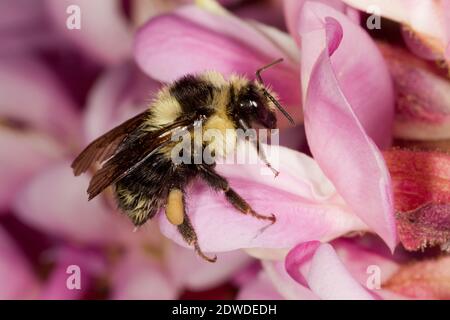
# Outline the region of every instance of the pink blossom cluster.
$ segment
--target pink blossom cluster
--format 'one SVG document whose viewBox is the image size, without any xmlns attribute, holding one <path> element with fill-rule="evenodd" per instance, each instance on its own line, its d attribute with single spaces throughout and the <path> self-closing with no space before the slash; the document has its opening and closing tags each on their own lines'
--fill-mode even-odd
<svg viewBox="0 0 450 320">
<path fill-rule="evenodd" d="M 450 1 L 387 0 L 222 0 L 127 0 L 2 0 L 0 8 L 0 299 L 167 299 L 190 298 L 259 299 L 450 299 L 450 82 Z M 231 186 L 259 212 L 276 214 L 276 223 L 260 232 L 265 222 L 238 213 L 222 196 L 198 181 L 189 190 L 188 211 L 204 252 L 217 253 L 218 261 L 212 264 L 199 259 L 162 213 L 135 232 L 130 221 L 120 213 L 108 192 L 88 203 L 86 191 L 91 173 L 75 179 L 69 164 L 89 142 L 149 106 L 152 97 L 163 86 L 186 74 L 215 70 L 226 76 L 238 74 L 254 79 L 256 69 L 281 57 L 285 62 L 265 72 L 264 78 L 296 121 L 294 128 L 280 115 L 280 146 L 270 146 L 279 156 L 279 177 L 261 175 L 258 164 L 219 164 L 217 170 L 229 179 Z M 79 12 L 79 29 L 67 26 Z"/>
</svg>

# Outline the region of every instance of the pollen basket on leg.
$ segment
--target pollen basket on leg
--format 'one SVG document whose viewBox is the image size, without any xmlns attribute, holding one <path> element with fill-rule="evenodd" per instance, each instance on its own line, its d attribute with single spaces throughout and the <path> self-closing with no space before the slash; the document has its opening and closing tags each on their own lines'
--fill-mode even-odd
<svg viewBox="0 0 450 320">
<path fill-rule="evenodd" d="M 172 189 L 169 193 L 165 210 L 166 216 L 170 223 L 177 226 L 182 224 L 184 220 L 184 211 L 183 192 L 179 189 Z"/>
</svg>

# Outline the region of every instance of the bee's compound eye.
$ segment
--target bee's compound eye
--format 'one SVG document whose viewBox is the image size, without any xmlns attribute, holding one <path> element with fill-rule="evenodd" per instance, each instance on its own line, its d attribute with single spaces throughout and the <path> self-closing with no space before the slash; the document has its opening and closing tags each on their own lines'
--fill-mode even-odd
<svg viewBox="0 0 450 320">
<path fill-rule="evenodd" d="M 241 102 L 240 103 L 240 107 L 248 109 L 252 108 L 256 108 L 258 107 L 258 103 L 254 100 L 245 100 Z"/>
</svg>

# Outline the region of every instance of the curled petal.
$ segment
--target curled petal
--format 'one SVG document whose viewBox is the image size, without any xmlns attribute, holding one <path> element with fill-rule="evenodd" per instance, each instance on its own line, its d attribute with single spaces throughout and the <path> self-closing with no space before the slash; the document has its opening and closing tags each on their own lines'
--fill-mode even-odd
<svg viewBox="0 0 450 320">
<path fill-rule="evenodd" d="M 304 285 L 295 281 L 290 275 L 287 271 L 283 261 L 262 261 L 263 269 L 272 283 L 278 293 L 282 295 L 285 299 L 294 300 L 315 300 L 320 299 L 315 293 L 310 290 L 307 285 Z"/>
<path fill-rule="evenodd" d="M 437 70 L 422 60 L 413 56 L 404 49 L 385 44 L 380 43 L 379 46 L 387 62 L 395 84 L 397 97 L 396 101 L 395 136 L 402 139 L 433 140 L 446 139 L 450 138 L 450 81 L 438 73 Z"/>
<path fill-rule="evenodd" d="M 101 198 L 87 202 L 86 191 L 90 177 L 84 176 L 74 178 L 69 163 L 64 162 L 56 164 L 36 175 L 30 183 L 16 196 L 15 208 L 20 219 L 31 226 L 50 234 L 63 238 L 86 243 L 103 243 L 107 241 L 114 242 L 117 234 L 114 212 L 111 212 Z"/>
<path fill-rule="evenodd" d="M 383 148 L 390 145 L 394 110 L 394 96 L 391 78 L 385 62 L 378 49 L 365 31 L 341 13 L 319 3 L 307 3 L 303 8 L 298 31 L 302 39 L 302 87 L 305 99 L 307 90 L 312 87 L 310 83 L 313 69 L 322 52 L 327 46 L 328 54 L 324 59 L 331 68 L 333 73 L 333 77 L 338 86 L 334 91 L 339 89 L 345 98 L 367 134 L 379 147 Z M 356 40 L 360 45 L 355 48 L 354 44 Z M 368 96 L 377 98 L 367 99 Z"/>
<path fill-rule="evenodd" d="M 189 190 L 188 211 L 198 236 L 200 245 L 204 251 L 228 251 L 243 248 L 291 248 L 295 243 L 318 239 L 326 241 L 355 230 L 366 230 L 366 226 L 354 215 L 350 213 L 312 159 L 299 153 L 285 148 L 273 146 L 266 151 L 269 156 L 278 153 L 280 173 L 276 179 L 263 165 L 249 164 L 224 165 L 219 168 L 229 180 L 231 186 L 260 214 L 270 215 L 272 212 L 277 218 L 277 222 L 270 226 L 265 222 L 239 212 L 224 199 L 223 193 L 216 194 L 204 185 L 196 184 Z M 175 227 L 169 224 L 165 216 L 160 214 L 160 222 L 162 233 L 182 245 L 186 246 Z M 250 159 L 257 159 L 256 151 L 251 147 L 248 154 Z M 243 152 L 238 149 L 237 153 Z"/>
<path fill-rule="evenodd" d="M 39 284 L 33 272 L 32 267 L 23 255 L 18 247 L 4 229 L 0 226 L 0 249 L 1 253 L 0 258 L 0 283 L 2 284 L 0 287 L 0 299 L 4 300 L 11 299 L 28 299 L 33 298 L 39 288 Z"/>
<path fill-rule="evenodd" d="M 350 240 L 337 239 L 331 242 L 340 260 L 351 275 L 361 286 L 369 290 L 369 293 L 375 297 L 381 297 L 387 299 L 397 299 L 405 297 L 393 292 L 383 289 L 383 284 L 387 282 L 399 269 L 399 262 L 403 259 L 401 255 L 393 257 L 389 251 L 379 238 L 367 235 L 361 238 L 354 238 Z M 285 299 L 319 299 L 320 297 L 313 293 L 308 287 L 308 282 L 306 278 L 308 274 L 312 259 L 317 249 L 321 244 L 317 241 L 311 241 L 300 246 L 288 253 L 286 250 L 270 250 L 278 252 L 278 257 L 274 254 L 271 256 L 276 259 L 272 261 L 267 260 L 263 261 L 264 271 L 267 275 L 273 286 Z M 336 273 L 335 278 L 340 277 Z"/>
<path fill-rule="evenodd" d="M 302 9 L 304 5 L 307 0 L 286 0 L 283 2 L 284 6 L 284 13 L 286 20 L 287 27 L 289 32 L 299 45 L 301 44 L 300 36 L 298 32 L 299 23 L 299 19 Z M 344 12 L 346 7 L 345 3 L 341 0 L 318 0 L 315 2 L 320 2 L 341 12 Z"/>
<path fill-rule="evenodd" d="M 277 36 L 281 33 L 276 31 L 267 32 L 269 26 L 259 30 L 252 25 L 230 15 L 218 15 L 189 6 L 180 9 L 171 14 L 159 16 L 149 21 L 137 34 L 134 51 L 136 60 L 141 69 L 153 78 L 163 82 L 171 82 L 186 74 L 193 73 L 198 73 L 208 70 L 215 70 L 227 75 L 235 73 L 245 75 L 253 79 L 257 69 L 279 58 L 284 57 L 285 62 L 264 73 L 264 79 L 279 95 L 283 104 L 287 106 L 297 119 L 301 118 L 300 103 L 299 81 L 296 61 L 283 49 L 287 40 L 286 36 Z M 281 116 L 279 121 L 284 121 Z"/>
<path fill-rule="evenodd" d="M 300 284 L 307 287 L 307 281 L 301 272 L 297 272 L 301 265 L 308 263 L 312 258 L 312 257 L 321 244 L 319 241 L 311 241 L 299 246 L 295 249 L 290 251 L 286 259 L 285 265 L 286 269 L 291 277 Z"/>
<path fill-rule="evenodd" d="M 71 41 L 82 49 L 88 54 L 99 61 L 108 64 L 115 64 L 127 58 L 131 53 L 131 31 L 125 16 L 122 11 L 121 2 L 116 0 L 100 0 L 96 1 L 82 0 L 46 0 L 46 6 L 55 25 L 63 36 Z M 70 8 L 78 8 L 79 11 L 80 29 L 70 29 L 67 25 L 71 19 L 76 18 L 77 11 Z"/>
<path fill-rule="evenodd" d="M 15 57 L 13 58 L 5 58 L 0 61 L 0 99 L 0 119 L 17 123 L 26 127 L 41 130 L 65 141 L 65 143 L 75 143 L 79 133 L 80 121 L 73 102 L 69 97 L 64 87 L 60 84 L 58 80 L 50 71 L 37 61 L 30 57 Z"/>
<path fill-rule="evenodd" d="M 300 272 L 300 268 L 306 269 L 302 275 L 311 290 L 322 299 L 336 299 L 345 300 L 349 299 L 368 300 L 374 299 L 372 295 L 356 281 L 341 261 L 331 245 L 327 244 L 318 244 L 303 243 L 291 250 L 286 259 L 286 265 L 288 273 L 295 276 L 293 278 L 298 278 L 297 274 Z M 303 247 L 308 246 L 306 250 Z M 305 266 L 306 262 L 309 266 Z"/>
<path fill-rule="evenodd" d="M 395 201 L 395 206 L 397 213 L 397 226 L 401 243 L 409 250 L 418 250 L 429 245 L 445 245 L 450 239 L 450 157 L 447 153 L 402 150 L 395 149 L 384 153 L 393 181 Z"/>
<path fill-rule="evenodd" d="M 2 152 L 0 155 L 0 212 L 6 212 L 23 186 L 36 174 L 62 157 L 64 153 L 62 146 L 42 135 L 34 133 L 27 133 L 1 127 L 0 125 L 0 148 Z"/>
<path fill-rule="evenodd" d="M 303 8 L 300 31 L 302 42 L 302 84 L 306 94 L 304 107 L 306 132 L 311 151 L 315 159 L 343 197 L 358 216 L 374 231 L 380 235 L 392 250 L 397 243 L 393 210 L 392 189 L 389 174 L 380 152 L 376 146 L 385 147 L 389 144 L 393 112 L 393 93 L 389 73 L 378 50 L 365 33 L 340 13 L 321 4 L 307 2 Z M 368 96 L 377 98 L 367 99 Z M 359 44 L 356 48 L 355 41 Z"/>
</svg>

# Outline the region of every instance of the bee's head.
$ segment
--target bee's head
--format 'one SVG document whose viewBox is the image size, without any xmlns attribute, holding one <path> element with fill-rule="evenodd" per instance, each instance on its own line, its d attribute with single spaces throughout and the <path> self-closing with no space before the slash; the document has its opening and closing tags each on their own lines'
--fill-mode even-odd
<svg viewBox="0 0 450 320">
<path fill-rule="evenodd" d="M 265 85 L 261 75 L 263 71 L 283 61 L 283 59 L 279 59 L 263 67 L 256 71 L 256 80 L 252 83 L 250 83 L 241 90 L 237 100 L 240 111 L 239 113 L 243 114 L 247 117 L 247 121 L 255 122 L 269 129 L 273 129 L 276 128 L 277 122 L 276 114 L 275 110 L 278 109 L 293 125 L 294 123 L 292 118 L 281 105 L 276 98 Z"/>
<path fill-rule="evenodd" d="M 273 129 L 277 127 L 277 121 L 275 107 L 272 102 L 268 97 L 268 91 L 261 85 L 254 83 L 250 83 L 242 89 L 237 99 L 237 103 L 240 116 L 250 123 L 255 123 L 269 129 Z"/>
</svg>

